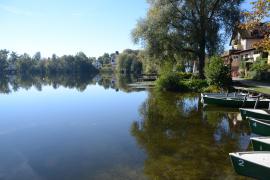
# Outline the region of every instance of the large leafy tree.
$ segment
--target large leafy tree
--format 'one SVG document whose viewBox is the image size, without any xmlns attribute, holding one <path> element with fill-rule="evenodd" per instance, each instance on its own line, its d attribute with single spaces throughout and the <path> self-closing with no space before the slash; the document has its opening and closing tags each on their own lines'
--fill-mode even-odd
<svg viewBox="0 0 270 180">
<path fill-rule="evenodd" d="M 251 2 L 252 7 L 250 11 L 245 11 L 244 13 L 245 17 L 245 21 L 240 27 L 244 29 L 251 30 L 256 28 L 261 25 L 261 23 L 270 17 L 270 0 L 259 0 Z M 255 44 L 255 47 L 258 48 L 262 48 L 266 50 L 270 51 L 270 32 L 269 27 L 270 29 L 270 23 L 268 22 L 263 23 L 265 24 L 264 28 L 260 28 L 257 30 L 260 30 L 260 34 L 264 34 L 264 38 L 259 42 Z"/>
<path fill-rule="evenodd" d="M 227 1 L 229 0 L 148 0 L 150 7 L 146 18 L 139 20 L 137 26 L 132 33 L 135 43 L 142 43 L 149 54 L 159 60 L 171 61 L 175 62 L 178 58 L 187 56 L 193 58 L 199 59 L 199 68 L 200 76 L 204 78 L 204 68 L 206 55 L 212 55 L 218 53 L 222 50 L 224 37 L 229 36 L 239 20 L 241 15 L 240 10 L 240 6 L 241 0 Z"/>
<path fill-rule="evenodd" d="M 9 51 L 5 50 L 0 50 L 0 74 L 3 74 L 6 69 L 8 66 L 8 62 L 7 62 Z"/>
</svg>

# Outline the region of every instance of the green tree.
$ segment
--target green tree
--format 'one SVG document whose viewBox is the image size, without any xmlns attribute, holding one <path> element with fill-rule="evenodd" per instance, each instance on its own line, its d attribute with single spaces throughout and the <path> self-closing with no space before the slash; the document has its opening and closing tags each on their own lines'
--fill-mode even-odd
<svg viewBox="0 0 270 180">
<path fill-rule="evenodd" d="M 16 66 L 17 64 L 17 69 L 20 73 L 24 74 L 28 74 L 32 72 L 33 64 L 32 60 L 29 54 L 25 53 L 24 54 L 20 56 L 18 60 Z"/>
<path fill-rule="evenodd" d="M 15 64 L 16 62 L 19 58 L 19 56 L 16 52 L 12 51 L 10 54 L 9 58 L 9 62 L 12 64 Z"/>
<path fill-rule="evenodd" d="M 32 59 L 35 61 L 40 61 L 41 59 L 41 53 L 40 52 L 36 52 L 33 57 Z"/>
<path fill-rule="evenodd" d="M 177 61 L 177 57 L 182 57 L 191 56 L 199 60 L 199 72 L 201 77 L 204 77 L 204 70 L 206 53 L 210 56 L 222 51 L 224 35 L 231 35 L 232 31 L 239 20 L 240 16 L 240 0 L 231 1 L 223 0 L 148 0 L 150 7 L 146 18 L 139 20 L 137 25 L 132 33 L 135 43 L 143 43 L 148 53 L 156 59 L 163 61 Z"/>
<path fill-rule="evenodd" d="M 116 68 L 118 72 L 132 73 L 139 74 L 142 72 L 142 64 L 139 59 L 139 51 L 135 50 L 125 49 L 122 53 L 121 52 L 117 58 L 116 62 L 117 62 Z"/>
<path fill-rule="evenodd" d="M 8 51 L 4 49 L 5 50 L 0 50 L 0 74 L 3 74 L 8 66 L 7 58 L 8 58 L 9 51 Z"/>
<path fill-rule="evenodd" d="M 270 1 L 268 0 L 254 0 L 256 1 L 251 1 L 251 6 L 252 6 L 250 11 L 246 11 L 243 13 L 245 16 L 244 20 L 245 19 L 244 23 L 240 25 L 240 28 L 248 30 L 254 30 L 264 22 L 266 28 L 262 28 L 258 30 L 261 32 L 259 33 L 264 35 L 264 38 L 260 41 L 255 43 L 253 47 L 258 48 L 270 51 L 270 34 L 269 27 L 270 25 L 269 20 L 267 20 L 270 16 Z"/>
<path fill-rule="evenodd" d="M 99 57 L 98 60 L 103 66 L 107 64 L 110 64 L 111 60 L 110 55 L 108 53 L 104 53 L 104 55 Z"/>
<path fill-rule="evenodd" d="M 230 68 L 224 64 L 224 62 L 222 58 L 217 56 L 214 56 L 210 58 L 209 62 L 206 66 L 205 69 L 205 73 L 207 80 L 210 85 L 215 85 L 223 87 L 229 87 L 227 86 L 231 85 L 232 81 Z"/>
</svg>

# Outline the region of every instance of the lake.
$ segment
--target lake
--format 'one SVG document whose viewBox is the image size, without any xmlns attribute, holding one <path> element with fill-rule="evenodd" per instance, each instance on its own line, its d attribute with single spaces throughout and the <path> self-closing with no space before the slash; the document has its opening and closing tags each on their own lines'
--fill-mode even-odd
<svg viewBox="0 0 270 180">
<path fill-rule="evenodd" d="M 242 121 L 237 109 L 225 109 L 212 107 L 203 109 L 200 103 L 199 94 L 186 94 L 158 92 L 152 89 L 132 89 L 127 85 L 137 78 L 132 77 L 126 78 L 119 76 L 112 76 L 85 77 L 11 77 L 3 78 L 0 82 L 0 140 L 1 144 L 0 153 L 0 180 L 47 180 L 130 179 L 241 179 L 232 169 L 228 153 L 236 151 L 244 151 L 250 148 L 249 141 L 250 134 L 248 124 Z"/>
</svg>

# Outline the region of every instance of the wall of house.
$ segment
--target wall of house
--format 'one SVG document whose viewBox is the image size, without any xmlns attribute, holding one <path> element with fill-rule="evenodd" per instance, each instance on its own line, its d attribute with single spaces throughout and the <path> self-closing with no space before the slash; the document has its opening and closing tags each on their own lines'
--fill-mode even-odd
<svg viewBox="0 0 270 180">
<path fill-rule="evenodd" d="M 254 44 L 260 41 L 260 39 L 247 39 L 246 42 L 246 47 L 247 49 L 251 49 L 254 48 Z"/>
<path fill-rule="evenodd" d="M 247 40 L 245 39 L 241 39 L 240 43 L 241 45 L 241 49 L 238 50 L 246 50 L 247 48 Z"/>
<path fill-rule="evenodd" d="M 238 77 L 239 76 L 239 72 L 240 60 L 233 60 L 231 66 L 231 71 L 232 77 Z"/>
</svg>

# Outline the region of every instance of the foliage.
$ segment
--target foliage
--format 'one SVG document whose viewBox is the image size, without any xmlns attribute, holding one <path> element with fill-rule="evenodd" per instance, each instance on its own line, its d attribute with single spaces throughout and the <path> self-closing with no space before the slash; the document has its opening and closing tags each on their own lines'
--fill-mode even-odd
<svg viewBox="0 0 270 180">
<path fill-rule="evenodd" d="M 239 67 L 239 75 L 242 79 L 243 78 L 246 76 L 245 71 L 246 67 L 246 63 L 245 60 L 241 59 Z"/>
<path fill-rule="evenodd" d="M 231 74 L 230 72 L 230 68 L 224 64 L 224 62 L 222 58 L 217 56 L 214 56 L 210 58 L 210 62 L 207 65 L 205 69 L 205 74 L 209 85 L 215 85 L 223 87 L 228 87 L 232 82 Z"/>
<path fill-rule="evenodd" d="M 193 75 L 192 73 L 178 72 L 177 74 L 180 79 L 190 79 L 194 76 Z"/>
<path fill-rule="evenodd" d="M 120 54 L 117 58 L 117 62 L 116 69 L 118 72 L 126 73 L 130 73 L 141 74 L 142 72 L 142 64 L 139 59 L 139 51 L 135 50 L 132 50 L 128 49 L 126 50 L 125 50 L 121 53 Z"/>
<path fill-rule="evenodd" d="M 213 85 L 209 85 L 211 86 L 208 86 L 202 89 L 202 92 L 209 93 L 218 93 L 222 91 L 222 90 L 219 86 Z"/>
<path fill-rule="evenodd" d="M 132 34 L 135 43 L 141 43 L 145 48 L 145 52 L 155 59 L 161 62 L 168 61 L 173 62 L 182 61 L 185 59 L 198 59 L 200 76 L 203 77 L 204 66 L 206 53 L 210 56 L 222 51 L 223 40 L 225 35 L 231 35 L 237 21 L 239 21 L 240 13 L 240 0 L 231 1 L 223 0 L 215 1 L 217 0 L 204 0 L 192 1 L 186 0 L 182 1 L 178 0 L 174 1 L 170 0 L 152 0 L 148 2 L 150 7 L 146 18 L 139 20 L 137 25 Z"/>
<path fill-rule="evenodd" d="M 103 66 L 100 70 L 100 72 L 107 73 L 113 73 L 113 69 L 111 65 L 107 65 Z"/>
<path fill-rule="evenodd" d="M 181 84 L 179 77 L 176 73 L 172 72 L 171 73 L 167 73 L 160 76 L 156 83 L 157 89 L 161 90 L 170 91 L 185 91 L 186 88 L 182 82 Z"/>
<path fill-rule="evenodd" d="M 268 59 L 260 58 L 261 59 L 257 59 L 253 64 L 250 69 L 249 75 L 248 76 L 253 79 L 258 80 L 264 80 L 263 76 L 265 72 L 266 74 L 270 68 L 270 66 L 267 61 L 268 61 Z"/>
<path fill-rule="evenodd" d="M 192 78 L 192 74 L 188 73 L 184 73 L 168 72 L 169 73 L 162 74 L 157 81 L 156 84 L 158 90 L 172 91 L 179 92 L 188 92 L 186 91 L 193 92 L 199 92 L 204 88 L 208 86 L 207 81 L 205 80 L 194 78 Z"/>
<path fill-rule="evenodd" d="M 99 57 L 98 56 L 98 60 L 102 65 L 109 64 L 111 59 L 109 54 L 108 53 L 104 53 L 104 55 Z"/>
<path fill-rule="evenodd" d="M 250 11 L 246 11 L 243 13 L 245 17 L 245 22 L 239 26 L 241 27 L 239 28 L 250 30 L 252 30 L 258 27 L 259 26 L 261 26 L 261 23 L 270 17 L 269 10 L 270 12 L 270 1 L 268 0 L 257 0 L 251 2 L 252 8 L 252 10 Z M 263 34 L 264 38 L 260 41 L 256 43 L 255 43 L 254 47 L 259 48 L 265 49 L 266 50 L 270 50 L 270 33 L 269 29 L 270 27 L 270 23 L 268 22 L 263 24 L 265 25 L 265 28 L 260 28 L 259 31 L 260 34 Z"/>
<path fill-rule="evenodd" d="M 5 70 L 8 66 L 7 60 L 9 51 L 5 50 L 0 50 L 0 74 L 3 74 Z"/>
<path fill-rule="evenodd" d="M 200 92 L 206 87 L 208 87 L 207 81 L 206 80 L 198 79 L 192 79 L 184 81 L 183 81 L 185 86 L 187 87 L 185 88 L 189 90 L 187 91 L 194 92 Z"/>
<path fill-rule="evenodd" d="M 1 73 L 5 73 L 6 74 L 10 73 L 29 74 L 38 74 L 42 75 L 57 74 L 63 74 L 88 73 L 97 73 L 97 70 L 92 64 L 88 57 L 82 52 L 77 53 L 75 56 L 69 55 L 65 55 L 61 57 L 54 55 L 50 58 L 41 58 L 40 52 L 38 52 L 32 57 L 26 53 L 22 55 L 18 55 L 14 52 L 10 53 L 6 50 L 0 50 L 0 69 Z"/>
<path fill-rule="evenodd" d="M 143 68 L 143 72 L 149 74 L 158 74 L 158 73 L 160 70 L 160 64 L 156 61 L 155 61 L 153 57 L 149 56 L 145 50 L 141 50 L 138 55 L 140 60 L 141 60 Z"/>
</svg>

